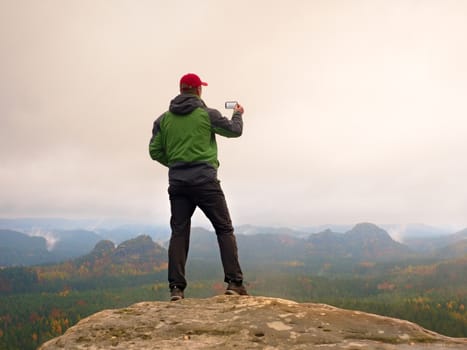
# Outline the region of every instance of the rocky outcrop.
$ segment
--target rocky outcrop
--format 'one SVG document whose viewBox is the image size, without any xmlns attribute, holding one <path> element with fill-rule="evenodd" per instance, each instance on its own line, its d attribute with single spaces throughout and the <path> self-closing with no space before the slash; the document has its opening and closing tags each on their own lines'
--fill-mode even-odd
<svg viewBox="0 0 467 350">
<path fill-rule="evenodd" d="M 415 324 L 406 321 L 360 312 L 336 308 L 325 304 L 299 303 L 282 299 L 263 297 L 218 296 L 206 299 L 186 299 L 175 302 L 142 302 L 123 309 L 102 311 L 82 320 L 76 325 L 68 329 L 65 334 L 42 345 L 38 350 L 73 350 L 84 349 L 88 350 L 109 349 L 117 350 L 148 349 L 234 349 L 238 350 L 251 349 L 365 349 L 467 349 L 467 338 L 449 338 L 427 330 Z"/>
</svg>

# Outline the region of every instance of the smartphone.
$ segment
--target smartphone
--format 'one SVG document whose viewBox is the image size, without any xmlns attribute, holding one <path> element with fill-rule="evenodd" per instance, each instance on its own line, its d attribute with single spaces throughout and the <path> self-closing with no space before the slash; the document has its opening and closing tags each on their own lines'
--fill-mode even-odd
<svg viewBox="0 0 467 350">
<path fill-rule="evenodd" d="M 235 107 L 238 103 L 237 101 L 229 101 L 225 102 L 225 108 L 228 109 L 234 109 Z"/>
</svg>

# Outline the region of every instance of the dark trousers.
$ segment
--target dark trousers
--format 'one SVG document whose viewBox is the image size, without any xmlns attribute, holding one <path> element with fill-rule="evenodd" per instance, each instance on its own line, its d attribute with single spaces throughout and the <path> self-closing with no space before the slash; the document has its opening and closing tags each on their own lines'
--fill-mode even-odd
<svg viewBox="0 0 467 350">
<path fill-rule="evenodd" d="M 168 277 L 170 289 L 175 286 L 184 290 L 187 284 L 185 277 L 185 267 L 189 249 L 191 218 L 196 208 L 199 207 L 210 221 L 215 229 L 225 276 L 224 281 L 228 283 L 232 281 L 239 282 L 243 281 L 243 275 L 239 263 L 237 245 L 230 216 L 225 199 L 225 197 L 220 185 L 219 181 L 215 180 L 204 184 L 198 185 L 178 185 L 171 184 L 168 189 L 171 207 L 171 218 L 170 223 L 172 232 L 169 247 L 169 258 Z"/>
</svg>

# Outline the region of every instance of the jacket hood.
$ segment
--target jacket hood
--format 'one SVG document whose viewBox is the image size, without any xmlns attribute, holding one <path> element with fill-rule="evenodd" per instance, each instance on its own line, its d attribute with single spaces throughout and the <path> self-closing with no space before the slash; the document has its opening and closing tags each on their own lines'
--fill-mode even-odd
<svg viewBox="0 0 467 350">
<path fill-rule="evenodd" d="M 170 103 L 169 111 L 173 113 L 179 115 L 185 115 L 189 114 L 199 107 L 205 107 L 204 103 L 198 96 L 190 94 L 180 94 L 173 99 Z"/>
</svg>

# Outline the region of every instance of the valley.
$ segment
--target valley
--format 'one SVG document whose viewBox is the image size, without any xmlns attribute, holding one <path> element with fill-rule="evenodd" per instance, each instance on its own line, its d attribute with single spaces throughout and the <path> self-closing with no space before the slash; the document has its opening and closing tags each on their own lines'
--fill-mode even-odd
<svg viewBox="0 0 467 350">
<path fill-rule="evenodd" d="M 431 249 L 416 250 L 405 244 L 394 241 L 385 230 L 374 224 L 360 223 L 344 233 L 327 230 L 314 234 L 298 234 L 294 231 L 268 233 L 264 228 L 248 234 L 237 233 L 240 258 L 245 275 L 247 287 L 251 295 L 277 297 L 303 302 L 324 303 L 343 308 L 365 311 L 409 320 L 442 334 L 457 337 L 467 337 L 467 315 L 465 308 L 467 301 L 467 257 L 464 242 L 465 231 L 457 232 L 445 240 L 447 245 L 436 246 L 436 239 Z M 168 301 L 166 244 L 163 239 L 156 243 L 151 236 L 135 231 L 135 237 L 116 243 L 107 239 L 97 240 L 92 249 L 85 254 L 55 262 L 4 266 L 0 271 L 0 349 L 34 349 L 43 342 L 62 333 L 81 319 L 103 309 L 124 307 L 140 301 L 155 300 Z M 203 228 L 193 228 L 187 271 L 189 285 L 186 291 L 186 298 L 205 298 L 224 293 L 225 288 L 215 234 Z M 18 236 L 21 244 L 15 243 L 11 229 L 1 241 L 7 251 L 6 244 L 16 244 L 16 258 L 21 255 L 20 247 L 24 248 L 22 262 L 48 251 L 37 237 L 28 243 L 28 237 Z"/>
</svg>

